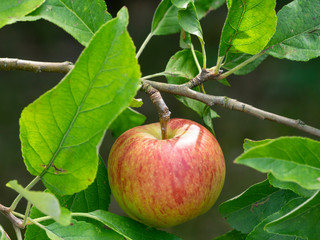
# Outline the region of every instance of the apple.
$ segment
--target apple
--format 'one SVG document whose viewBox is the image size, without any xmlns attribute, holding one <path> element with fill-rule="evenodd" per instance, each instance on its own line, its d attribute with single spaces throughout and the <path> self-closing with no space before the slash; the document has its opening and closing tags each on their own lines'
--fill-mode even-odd
<svg viewBox="0 0 320 240">
<path fill-rule="evenodd" d="M 168 123 L 167 133 L 168 139 L 161 140 L 160 122 L 133 128 L 122 134 L 115 142 L 110 152 L 107 166 L 110 186 L 113 196 L 121 208 L 132 218 L 147 225 L 160 228 L 171 227 L 192 219 L 204 213 L 210 209 L 217 199 L 223 186 L 225 175 L 225 164 L 222 151 L 215 137 L 206 128 L 195 122 L 183 119 L 171 119 Z"/>
</svg>

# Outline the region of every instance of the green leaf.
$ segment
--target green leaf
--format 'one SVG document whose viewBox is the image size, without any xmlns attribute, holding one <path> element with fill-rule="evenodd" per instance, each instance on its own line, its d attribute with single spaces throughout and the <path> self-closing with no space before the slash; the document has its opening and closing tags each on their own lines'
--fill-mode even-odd
<svg viewBox="0 0 320 240">
<path fill-rule="evenodd" d="M 297 236 L 311 240 L 315 240 L 319 238 L 320 234 L 320 218 L 319 220 L 320 212 L 320 194 L 318 190 L 314 195 L 286 214 L 279 218 L 271 222 L 266 225 L 266 230 L 271 232 L 276 233 L 288 235 Z"/>
<path fill-rule="evenodd" d="M 60 203 L 71 211 L 74 212 L 88 212 L 100 209 L 103 210 L 108 210 L 110 202 L 111 191 L 109 186 L 107 170 L 105 165 L 100 155 L 99 158 L 99 164 L 97 174 L 94 182 L 86 189 L 80 192 L 67 196 L 58 196 Z"/>
<path fill-rule="evenodd" d="M 108 181 L 107 169 L 100 155 L 99 160 L 99 165 L 97 175 L 94 182 L 86 189 L 80 192 L 74 194 L 70 196 L 57 196 L 58 199 L 61 205 L 73 212 L 88 212 L 100 209 L 103 210 L 108 210 L 110 201 L 110 196 L 111 192 Z M 34 225 L 28 225 L 25 236 L 25 240 L 40 240 L 47 239 L 47 237 L 44 230 Z M 39 211 L 36 208 L 32 207 L 30 214 L 30 218 L 34 219 L 45 216 Z M 50 221 L 41 222 L 45 227 L 53 222 L 49 220 Z M 87 222 L 95 222 L 94 220 L 90 219 L 86 219 Z"/>
<path fill-rule="evenodd" d="M 217 118 L 220 117 L 219 115 L 208 106 L 205 106 L 202 117 L 205 125 L 211 133 L 215 135 L 214 130 L 214 129 L 212 121 L 213 118 Z"/>
<path fill-rule="evenodd" d="M 57 25 L 63 29 L 71 35 L 84 46 L 88 46 L 89 43 L 95 32 L 105 23 L 111 19 L 111 15 L 107 11 L 107 7 L 104 0 L 88 0 L 84 1 L 64 0 L 46 0 L 42 6 L 25 18 L 25 20 L 36 20 L 40 18 L 44 19 L 53 23 Z"/>
<path fill-rule="evenodd" d="M 241 232 L 234 230 L 231 231 L 225 234 L 215 238 L 212 240 L 244 240 L 246 239 L 246 235 L 241 233 Z"/>
<path fill-rule="evenodd" d="M 245 61 L 252 57 L 253 56 L 248 54 L 242 53 L 236 53 L 228 52 L 226 58 L 224 65 L 222 67 L 225 69 L 230 70 Z M 264 54 L 258 58 L 235 72 L 233 73 L 236 75 L 245 75 L 256 69 L 268 56 L 267 54 Z"/>
<path fill-rule="evenodd" d="M 276 178 L 270 173 L 268 175 L 268 179 L 271 185 L 272 185 L 275 187 L 283 189 L 287 189 L 290 190 L 303 197 L 308 197 L 312 196 L 315 192 L 315 190 L 308 190 L 293 182 L 287 182 L 281 181 Z"/>
<path fill-rule="evenodd" d="M 199 19 L 203 18 L 206 15 L 211 11 L 215 10 L 222 6 L 226 1 L 224 0 L 194 0 L 194 3 L 196 7 L 198 18 L 199 16 Z"/>
<path fill-rule="evenodd" d="M 45 0 L 29 0 L 19 1 L 5 0 L 1 0 L 0 3 L 0 28 L 6 25 L 7 24 L 11 24 L 19 20 L 26 15 L 39 7 L 43 4 Z"/>
<path fill-rule="evenodd" d="M 176 6 L 176 7 L 181 9 L 182 8 L 186 9 L 191 0 L 171 0 L 172 4 Z"/>
<path fill-rule="evenodd" d="M 179 10 L 177 15 L 180 26 L 187 32 L 200 38 L 202 41 L 203 43 L 203 36 L 201 27 L 196 11 L 196 9 L 193 2 L 190 2 L 185 9 L 181 9 Z"/>
<path fill-rule="evenodd" d="M 187 82 L 192 79 L 198 74 L 198 70 L 193 57 L 192 53 L 190 49 L 186 49 L 176 53 L 175 55 L 171 57 L 166 67 L 165 73 L 167 73 L 166 78 L 167 76 L 168 83 L 177 84 L 182 84 Z M 200 117 L 204 118 L 206 123 L 209 124 L 207 117 L 213 118 L 220 117 L 214 111 L 210 109 L 210 111 L 206 111 L 206 106 L 204 103 L 188 98 L 180 96 L 175 97 L 186 106 L 195 111 Z M 202 56 L 200 52 L 196 51 L 196 55 L 199 62 L 202 62 Z M 197 87 L 193 89 L 200 92 L 200 87 Z"/>
<path fill-rule="evenodd" d="M 297 195 L 290 191 L 285 190 L 277 189 L 271 186 L 267 180 L 254 185 L 249 188 L 244 192 L 238 196 L 221 204 L 219 210 L 222 216 L 226 218 L 228 223 L 235 229 L 243 233 L 247 233 L 251 232 L 256 225 L 264 219 L 270 215 L 277 211 L 287 202 L 291 199 L 297 196 Z"/>
<path fill-rule="evenodd" d="M 269 47 L 267 53 L 277 58 L 284 58 L 297 61 L 306 61 L 320 56 L 320 43 L 319 39 L 320 29 L 320 18 L 319 14 L 320 10 L 320 1 L 316 0 L 295 0 L 282 8 L 278 13 L 278 23 L 276 32 L 268 45 Z M 295 23 L 293 24 L 287 24 L 289 23 Z"/>
<path fill-rule="evenodd" d="M 240 52 L 250 54 L 256 54 L 263 50 L 275 32 L 276 26 L 276 14 L 274 9 L 276 2 L 275 0 L 248 0 L 246 1 L 232 0 L 228 2 L 229 11 L 222 33 L 219 50 L 219 56 L 224 56 L 228 52 L 233 52 L 237 53 Z"/>
<path fill-rule="evenodd" d="M 138 112 L 130 108 L 127 108 L 126 110 L 121 113 L 115 121 L 111 124 L 110 129 L 112 132 L 113 137 L 118 137 L 123 133 L 128 130 L 134 127 L 142 125 L 145 121 L 146 117 Z"/>
<path fill-rule="evenodd" d="M 9 236 L 7 234 L 4 230 L 2 226 L 0 224 L 0 240 L 10 240 Z"/>
<path fill-rule="evenodd" d="M 133 98 L 129 106 L 133 108 L 138 108 L 142 106 L 143 104 L 143 102 L 141 98 L 137 99 Z"/>
<path fill-rule="evenodd" d="M 107 239 L 118 240 L 123 240 L 122 236 L 111 230 L 106 229 L 102 228 L 99 228 L 92 224 L 86 222 L 73 220 L 71 225 L 70 225 L 66 227 L 62 227 L 58 224 L 54 223 L 46 227 L 46 232 L 49 238 L 54 240 L 59 239 L 57 240 L 62 240 L 66 239 L 71 240 L 103 240 Z"/>
<path fill-rule="evenodd" d="M 40 175 L 43 182 L 47 188 L 56 193 L 64 195 L 70 195 L 84 189 L 94 181 L 98 165 L 98 149 L 107 128 L 120 113 L 127 108 L 138 89 L 140 76 L 139 67 L 135 55 L 135 48 L 126 30 L 128 19 L 127 9 L 123 9 L 118 13 L 118 17 L 106 23 L 97 33 L 86 50 L 82 53 L 73 70 L 55 87 L 24 109 L 20 121 L 20 136 L 22 143 L 22 150 L 25 163 L 29 172 L 34 175 Z"/>
<path fill-rule="evenodd" d="M 255 227 L 253 231 L 248 234 L 246 240 L 257 240 L 255 239 L 264 240 L 302 240 L 302 239 L 296 236 L 292 236 L 282 235 L 271 233 L 266 231 L 265 226 L 272 221 L 288 213 L 289 212 L 304 201 L 306 199 L 300 198 L 299 197 L 291 200 L 287 203 L 278 211 L 269 216 L 262 221 Z"/>
<path fill-rule="evenodd" d="M 243 146 L 244 152 L 245 152 L 251 149 L 252 148 L 257 147 L 270 142 L 273 139 L 268 139 L 257 141 L 252 140 L 248 139 L 245 139 L 244 142 Z"/>
<path fill-rule="evenodd" d="M 252 148 L 237 158 L 234 162 L 251 167 L 262 172 L 270 172 L 279 180 L 287 182 L 294 182 L 307 189 L 311 190 L 316 189 L 320 189 L 320 143 L 311 139 L 298 137 L 283 137 L 271 141 L 258 147 Z"/>
<path fill-rule="evenodd" d="M 181 29 L 181 28 L 178 22 L 177 14 L 179 9 L 172 4 L 171 0 L 162 0 L 155 12 L 154 17 L 152 23 L 151 33 L 154 35 L 165 35 L 169 34 L 178 33 Z"/>
<path fill-rule="evenodd" d="M 6 186 L 9 187 L 13 189 L 20 194 L 31 203 L 44 214 L 50 216 L 61 225 L 68 225 L 70 222 L 71 218 L 70 213 L 67 209 L 63 208 L 61 208 L 58 200 L 53 194 L 45 192 L 35 191 L 31 191 L 24 188 L 20 185 L 18 184 L 16 180 L 14 180 L 7 183 Z"/>
<path fill-rule="evenodd" d="M 188 48 L 187 49 L 191 48 L 192 43 L 191 39 L 191 35 L 187 32 L 186 33 L 183 29 L 180 34 L 179 46 L 183 49 L 184 49 Z"/>
<path fill-rule="evenodd" d="M 217 80 L 218 82 L 228 87 L 232 86 L 231 85 L 226 78 Z"/>
<path fill-rule="evenodd" d="M 116 215 L 106 211 L 98 210 L 87 214 L 92 216 L 96 220 L 101 222 L 124 237 L 129 240 L 164 240 L 162 239 L 171 240 L 179 240 L 180 238 L 170 234 L 142 224 L 135 221 L 129 218 L 121 216 Z"/>
</svg>

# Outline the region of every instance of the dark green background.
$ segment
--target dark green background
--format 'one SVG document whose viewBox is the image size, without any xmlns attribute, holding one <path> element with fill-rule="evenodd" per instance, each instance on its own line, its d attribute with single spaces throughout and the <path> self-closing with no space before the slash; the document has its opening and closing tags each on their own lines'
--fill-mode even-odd
<svg viewBox="0 0 320 240">
<path fill-rule="evenodd" d="M 228 79 L 231 84 L 229 88 L 215 82 L 209 82 L 204 85 L 208 94 L 227 96 L 277 114 L 296 119 L 298 118 L 315 127 L 320 128 L 319 118 L 320 114 L 320 60 L 316 59 L 308 62 L 294 62 L 276 59 L 269 57 L 253 72 L 246 76 L 232 76 Z M 246 167 L 236 165 L 232 162 L 242 151 L 242 143 L 245 138 L 257 140 L 268 138 L 275 138 L 286 135 L 311 136 L 291 128 L 267 121 L 263 121 L 246 114 L 217 107 L 213 107 L 222 118 L 213 121 L 217 138 L 220 143 L 225 156 L 227 171 L 225 185 L 217 204 L 207 213 L 191 221 L 171 229 L 166 230 L 186 239 L 206 240 L 222 234 L 229 229 L 228 225 L 218 212 L 218 204 L 237 195 L 252 184 L 265 178 L 265 175 L 261 174 Z M 27 172 L 21 156 L 19 136 L 19 117 L 22 109 L 42 94 L 54 86 L 63 78 L 63 74 L 47 73 L 33 73 L 18 71 L 0 72 L 0 202 L 8 207 L 17 194 L 4 186 L 9 180 L 16 179 L 24 186 L 34 178 Z M 6 26 L 0 30 L 0 57 L 5 57 L 44 61 L 70 61 L 75 62 L 81 52 L 83 47 L 65 32 L 51 23 L 42 20 L 35 22 L 22 22 Z M 110 12 L 115 16 L 117 11 L 124 5 L 128 7 L 130 16 L 129 31 L 138 49 L 149 32 L 153 14 L 159 1 L 142 0 L 138 1 L 125 1 L 106 1 Z M 169 58 L 179 49 L 179 36 L 175 35 L 154 37 L 139 59 L 143 76 L 158 72 L 163 71 Z M 226 5 L 216 11 L 211 13 L 201 21 L 207 50 L 209 68 L 215 64 L 220 35 L 227 12 Z M 172 113 L 172 118 L 187 118 L 202 123 L 201 119 L 196 114 L 185 107 L 171 95 L 162 94 Z M 157 121 L 157 112 L 147 96 L 143 93 L 138 93 L 139 97 L 143 98 L 145 104 L 138 110 L 147 116 L 147 123 Z M 114 140 L 108 132 L 101 148 L 101 153 L 106 162 L 110 147 Z M 14 234 L 9 222 L 0 215 L 0 224 L 4 226 L 13 238 Z M 116 213 L 123 214 L 114 201 L 111 205 L 111 211 Z M 21 211 L 25 207 L 23 201 L 19 206 Z M 280 1 L 284 4 L 291 1 Z"/>
</svg>

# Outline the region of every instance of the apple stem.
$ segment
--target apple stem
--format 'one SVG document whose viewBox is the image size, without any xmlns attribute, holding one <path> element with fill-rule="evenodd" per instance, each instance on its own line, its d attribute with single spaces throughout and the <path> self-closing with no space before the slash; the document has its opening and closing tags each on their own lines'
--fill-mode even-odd
<svg viewBox="0 0 320 240">
<path fill-rule="evenodd" d="M 159 91 L 150 85 L 150 84 L 143 82 L 141 88 L 149 95 L 152 102 L 155 106 L 159 115 L 161 132 L 162 140 L 167 139 L 167 124 L 170 118 L 171 113 L 168 108 L 163 99 Z"/>
</svg>

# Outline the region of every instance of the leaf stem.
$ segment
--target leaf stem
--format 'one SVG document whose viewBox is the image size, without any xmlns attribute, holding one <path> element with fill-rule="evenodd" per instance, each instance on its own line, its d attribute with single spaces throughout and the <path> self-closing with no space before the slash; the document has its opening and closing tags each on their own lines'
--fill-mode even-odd
<svg viewBox="0 0 320 240">
<path fill-rule="evenodd" d="M 147 37 L 142 44 L 136 55 L 137 60 L 141 54 L 148 43 L 153 36 L 153 33 L 151 33 L 153 32 L 149 33 Z"/>
<path fill-rule="evenodd" d="M 195 50 L 193 44 L 189 45 L 191 46 L 191 51 L 196 65 L 198 69 L 199 74 L 202 70 L 202 69 L 196 55 Z"/>
<path fill-rule="evenodd" d="M 157 73 L 145 76 L 140 79 L 147 79 L 163 76 L 165 76 L 165 72 L 160 72 L 158 73 Z"/>
<path fill-rule="evenodd" d="M 13 227 L 15 231 L 17 238 L 17 240 L 23 240 L 20 228 L 16 226 L 13 224 Z"/>
<path fill-rule="evenodd" d="M 218 57 L 217 62 L 215 69 L 215 73 L 216 75 L 219 74 L 219 71 L 221 67 L 222 61 L 224 60 L 224 56 L 220 57 Z"/>
<path fill-rule="evenodd" d="M 22 198 L 22 196 L 20 193 L 14 200 L 10 207 L 10 211 L 14 211 L 18 204 Z M 27 185 L 28 186 L 24 189 L 29 190 L 34 186 L 40 181 L 40 177 L 38 176 L 37 176 Z"/>
<path fill-rule="evenodd" d="M 24 227 L 27 223 L 27 220 L 30 212 L 31 206 L 32 205 L 30 201 L 29 200 L 26 208 L 24 219 L 23 221 L 23 225 Z"/>
<path fill-rule="evenodd" d="M 206 69 L 206 63 L 207 61 L 206 56 L 205 45 L 204 41 L 200 38 L 198 37 L 201 44 L 202 53 L 203 57 L 203 62 L 202 69 Z"/>
<path fill-rule="evenodd" d="M 253 56 L 240 64 L 228 71 L 220 75 L 221 80 L 222 79 L 225 78 L 242 68 L 255 60 L 264 54 L 266 50 L 264 50 L 259 53 Z"/>
</svg>

